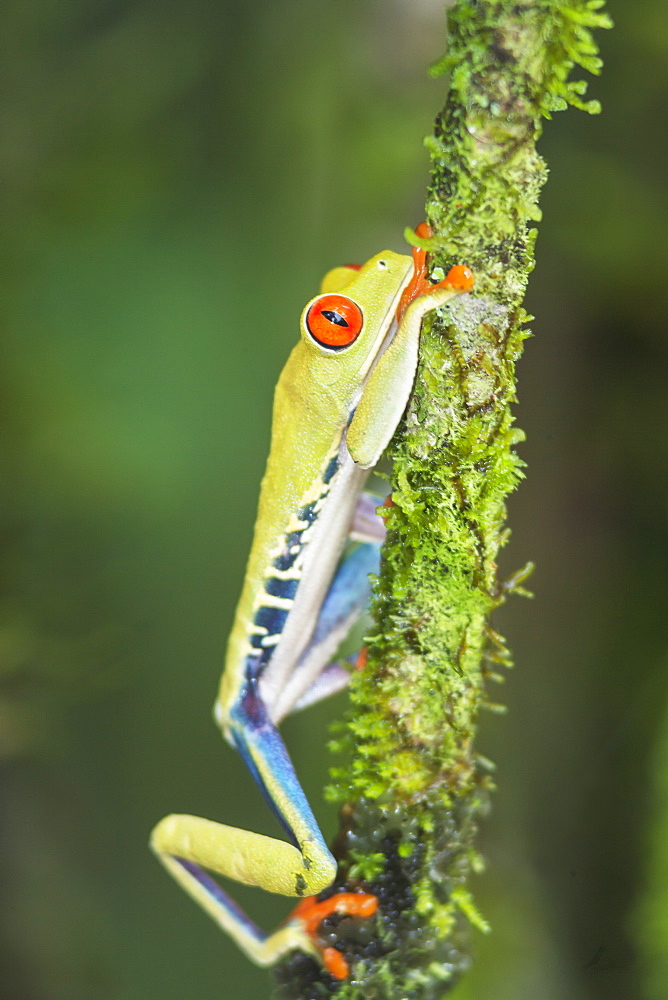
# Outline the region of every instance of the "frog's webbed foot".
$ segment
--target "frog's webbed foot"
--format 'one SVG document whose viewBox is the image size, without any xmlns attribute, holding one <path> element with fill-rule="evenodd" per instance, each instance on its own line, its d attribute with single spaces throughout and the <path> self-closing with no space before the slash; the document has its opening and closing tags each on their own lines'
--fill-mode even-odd
<svg viewBox="0 0 668 1000">
<path fill-rule="evenodd" d="M 372 917 L 378 909 L 378 898 L 372 894 L 361 892 L 349 892 L 341 891 L 323 900 L 319 900 L 315 897 L 309 897 L 299 902 L 288 922 L 301 928 L 302 932 L 309 937 L 324 966 L 333 977 L 341 980 L 348 977 L 350 969 L 346 959 L 342 952 L 331 946 L 324 945 L 320 940 L 318 934 L 321 923 L 334 914 L 362 919 Z"/>
</svg>

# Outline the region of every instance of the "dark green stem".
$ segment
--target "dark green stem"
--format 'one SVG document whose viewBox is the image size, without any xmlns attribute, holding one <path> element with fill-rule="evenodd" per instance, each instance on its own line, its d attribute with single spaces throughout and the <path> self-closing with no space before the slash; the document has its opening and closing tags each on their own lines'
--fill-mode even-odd
<svg viewBox="0 0 668 1000">
<path fill-rule="evenodd" d="M 532 264 L 539 195 L 547 170 L 535 147 L 545 116 L 569 103 L 595 112 L 596 106 L 582 104 L 583 84 L 567 80 L 575 63 L 595 73 L 600 65 L 589 29 L 608 25 L 597 0 L 459 0 L 449 12 L 449 51 L 433 73 L 450 72 L 448 100 L 427 143 L 433 164 L 425 214 L 435 234 L 428 244 L 436 277 L 455 263 L 468 263 L 476 273 L 476 291 L 441 310 L 423 332 L 419 370 L 411 403 L 391 447 L 393 506 L 384 509 L 389 534 L 373 605 L 376 627 L 368 642 L 369 662 L 351 684 L 351 708 L 335 743 L 347 762 L 333 769 L 330 796 L 343 805 L 338 843 L 339 877 L 333 890 L 362 888 L 379 896 L 379 916 L 368 924 L 334 918 L 329 931 L 355 972 L 338 984 L 311 959 L 295 953 L 278 968 L 278 998 L 314 1000 L 319 997 L 434 1000 L 448 991 L 467 964 L 469 925 L 487 928 L 473 903 L 468 886 L 470 873 L 480 867 L 474 844 L 477 822 L 491 789 L 488 764 L 476 754 L 475 739 L 479 710 L 489 704 L 486 689 L 499 664 L 510 665 L 503 639 L 489 626 L 490 613 L 520 588 L 526 570 L 505 581 L 498 578 L 496 557 L 507 537 L 505 500 L 520 480 L 522 463 L 513 448 L 523 437 L 514 426 L 515 366 L 527 334 L 522 302 Z"/>
</svg>

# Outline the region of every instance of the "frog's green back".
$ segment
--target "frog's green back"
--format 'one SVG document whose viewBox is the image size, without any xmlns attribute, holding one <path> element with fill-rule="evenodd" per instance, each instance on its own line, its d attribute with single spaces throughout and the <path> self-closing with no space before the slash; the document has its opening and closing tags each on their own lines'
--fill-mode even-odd
<svg viewBox="0 0 668 1000">
<path fill-rule="evenodd" d="M 279 379 L 275 392 L 270 453 L 261 487 L 257 520 L 243 588 L 228 645 L 226 664 L 219 701 L 224 714 L 243 682 L 245 658 L 253 651 L 249 641 L 254 616 L 263 603 L 267 579 L 276 573 L 275 564 L 292 533 L 304 530 L 303 513 L 305 508 L 324 499 L 333 480 L 343 434 L 369 374 L 393 321 L 399 297 L 412 271 L 412 258 L 387 251 L 368 261 L 343 290 L 361 308 L 364 320 L 360 334 L 351 346 L 336 352 L 324 349 L 312 339 L 304 322 L 311 302 L 305 308 L 301 318 L 301 340 L 293 349 Z M 298 578 L 300 567 L 297 563 L 293 569 Z"/>
</svg>

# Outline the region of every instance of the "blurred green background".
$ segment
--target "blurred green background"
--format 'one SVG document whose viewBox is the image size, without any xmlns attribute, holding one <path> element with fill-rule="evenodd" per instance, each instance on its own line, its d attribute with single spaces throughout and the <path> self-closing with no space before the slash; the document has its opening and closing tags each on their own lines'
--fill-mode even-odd
<svg viewBox="0 0 668 1000">
<path fill-rule="evenodd" d="M 428 161 L 421 142 L 444 98 L 444 81 L 429 81 L 424 68 L 443 51 L 443 11 L 437 0 L 276 0 L 4 0 L 0 25 L 2 338 L 0 380 L 3 487 L 0 625 L 0 841 L 2 852 L 0 995 L 11 1000 L 168 1000 L 267 997 L 267 982 L 165 876 L 146 848 L 150 828 L 167 811 L 190 811 L 273 834 L 273 821 L 239 760 L 221 741 L 210 715 L 228 627 L 241 580 L 267 446 L 272 386 L 296 334 L 297 316 L 326 268 L 390 247 L 401 251 L 403 227 L 421 220 Z M 498 763 L 498 794 L 480 839 L 491 868 L 473 887 L 496 933 L 475 943 L 477 965 L 456 1000 L 659 1000 L 668 994 L 668 740 L 665 574 L 665 449 L 666 99 L 668 40 L 665 0 L 610 3 L 617 29 L 599 36 L 607 68 L 589 90 L 605 104 L 599 119 L 572 112 L 548 122 L 541 148 L 551 169 L 528 308 L 537 316 L 520 371 L 519 423 L 527 432 L 528 479 L 510 505 L 513 539 L 502 560 L 508 573 L 532 557 L 537 563 L 532 604 L 516 598 L 494 621 L 509 637 L 518 664 L 501 693 L 510 714 L 483 717 L 478 748 Z M 328 836 L 336 817 L 319 799 L 327 767 L 326 724 L 345 704 L 341 697 L 286 724 L 287 739 Z M 242 897 L 269 927 L 290 905 L 249 891 Z"/>
</svg>

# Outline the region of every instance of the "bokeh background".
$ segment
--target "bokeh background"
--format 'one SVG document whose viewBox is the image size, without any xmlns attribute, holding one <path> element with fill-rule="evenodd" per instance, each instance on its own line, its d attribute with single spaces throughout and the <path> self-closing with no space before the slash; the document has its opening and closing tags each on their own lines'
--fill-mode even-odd
<svg viewBox="0 0 668 1000">
<path fill-rule="evenodd" d="M 2 338 L 0 378 L 2 467 L 0 653 L 1 996 L 10 1000 L 246 1000 L 269 995 L 266 981 L 168 879 L 146 849 L 150 828 L 167 811 L 190 811 L 273 834 L 273 821 L 239 760 L 221 741 L 210 715 L 227 631 L 241 580 L 267 446 L 272 387 L 296 332 L 297 316 L 326 268 L 402 245 L 403 227 L 421 220 L 428 161 L 421 142 L 444 98 L 444 82 L 429 80 L 424 69 L 443 52 L 443 9 L 438 0 L 3 0 L 0 28 Z M 534 602 L 516 599 L 494 619 L 514 648 L 517 666 L 500 693 L 510 714 L 483 717 L 478 748 L 498 764 L 498 794 L 480 839 L 491 870 L 475 880 L 477 898 L 496 933 L 475 939 L 476 966 L 456 1000 L 659 1000 L 668 996 L 668 744 L 665 567 L 666 179 L 668 42 L 665 0 L 610 3 L 617 28 L 599 36 L 607 68 L 589 90 L 605 104 L 599 119 L 571 111 L 548 122 L 541 148 L 551 167 L 528 306 L 536 317 L 521 368 L 519 423 L 527 432 L 528 478 L 510 504 L 513 539 L 502 560 L 508 572 L 534 558 Z M 299 772 L 329 835 L 337 818 L 319 799 L 328 763 L 326 726 L 345 704 L 343 695 L 284 726 Z M 268 927 L 288 912 L 286 902 L 248 891 L 242 898 Z"/>
</svg>

